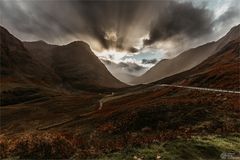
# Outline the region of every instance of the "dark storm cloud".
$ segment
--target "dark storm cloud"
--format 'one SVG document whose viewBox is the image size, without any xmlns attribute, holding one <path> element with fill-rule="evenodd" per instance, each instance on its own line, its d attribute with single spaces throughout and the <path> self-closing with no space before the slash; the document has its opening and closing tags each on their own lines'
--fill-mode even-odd
<svg viewBox="0 0 240 160">
<path fill-rule="evenodd" d="M 119 50 L 131 48 L 131 44 L 127 45 L 125 44 L 126 36 L 129 25 L 131 25 L 138 14 L 138 12 L 144 8 L 146 9 L 151 3 L 140 1 L 141 2 L 133 1 L 122 1 L 118 0 L 114 1 L 76 1 L 72 0 L 68 1 L 49 1 L 43 0 L 33 1 L 29 0 L 21 1 L 8 1 L 2 0 L 0 3 L 0 8 L 1 18 L 5 19 L 18 31 L 22 33 L 37 35 L 39 38 L 51 40 L 57 37 L 62 37 L 68 35 L 75 37 L 78 34 L 87 35 L 97 40 L 102 46 L 102 47 L 108 49 L 109 47 L 118 48 Z M 136 37 L 127 37 L 131 39 Z"/>
<path fill-rule="evenodd" d="M 231 21 L 236 18 L 239 18 L 240 12 L 239 8 L 238 8 L 235 6 L 231 6 L 231 8 L 230 6 L 226 12 L 225 12 L 219 17 L 214 21 L 214 25 L 217 25 L 225 23 Z M 240 6 L 240 3 L 239 4 Z"/>
<path fill-rule="evenodd" d="M 156 64 L 157 63 L 157 59 L 142 59 L 142 64 Z"/>
<path fill-rule="evenodd" d="M 54 1 L 33 1 L 29 0 L 21 1 L 6 1 L 2 0 L 0 3 L 0 9 L 1 17 L 4 21 L 8 21 L 9 25 L 18 31 L 22 33 L 31 34 L 39 37 L 40 39 L 49 40 L 55 39 L 59 37 L 64 37 L 62 36 L 70 33 L 73 37 L 76 32 L 74 28 L 67 25 L 66 24 L 68 21 L 63 15 L 62 9 L 65 8 L 64 4 L 55 5 Z"/>
<path fill-rule="evenodd" d="M 135 53 L 139 51 L 140 50 L 134 47 L 130 47 L 129 49 L 128 47 L 128 51 L 131 53 Z"/>
<path fill-rule="evenodd" d="M 134 46 L 135 42 L 149 33 L 149 39 L 144 40 L 144 45 L 149 45 L 154 43 L 157 41 L 163 41 L 178 35 L 191 39 L 200 37 L 211 32 L 215 24 L 219 23 L 223 23 L 236 14 L 237 10 L 229 10 L 217 20 L 214 23 L 212 17 L 212 12 L 205 8 L 193 6 L 191 2 L 179 2 L 171 0 L 167 1 L 137 1 L 115 0 L 88 1 L 66 0 L 39 0 L 35 1 L 31 0 L 24 0 L 20 1 L 12 0 L 0 0 L 0 13 L 3 25 L 3 26 L 10 27 L 26 37 L 32 35 L 41 39 L 51 42 L 59 39 L 64 41 L 64 37 L 71 37 L 78 39 L 87 36 L 96 40 L 100 43 L 102 48 L 116 48 L 119 50 L 125 50 L 132 53 L 139 51 Z"/>
<path fill-rule="evenodd" d="M 127 46 L 124 46 L 124 42 L 127 35 L 125 35 L 128 28 L 137 16 L 142 16 L 138 15 L 138 11 L 148 7 L 152 3 L 141 1 L 124 1 L 116 0 L 114 1 L 80 1 L 76 2 L 76 1 L 71 2 L 73 6 L 79 13 L 82 17 L 86 23 L 91 34 L 96 38 L 97 38 L 104 48 L 114 47 L 119 49 L 123 49 Z M 114 34 L 116 35 L 111 35 L 111 33 Z"/>
<path fill-rule="evenodd" d="M 149 35 L 149 39 L 145 39 L 144 42 L 145 45 L 149 45 L 152 44 L 157 41 L 163 41 L 177 35 L 183 34 L 181 35 L 185 36 L 192 38 L 195 38 L 203 35 L 212 32 L 212 19 L 213 13 L 208 10 L 204 8 L 195 8 L 191 2 L 179 3 L 172 1 L 167 5 L 165 12 L 159 15 L 156 21 L 152 25 Z"/>
</svg>

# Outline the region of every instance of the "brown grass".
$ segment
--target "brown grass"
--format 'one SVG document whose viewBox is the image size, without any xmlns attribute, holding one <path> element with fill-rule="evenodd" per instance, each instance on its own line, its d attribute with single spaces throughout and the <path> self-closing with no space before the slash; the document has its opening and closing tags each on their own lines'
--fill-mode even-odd
<svg viewBox="0 0 240 160">
<path fill-rule="evenodd" d="M 23 135 L 11 138 L 4 136 L 0 137 L 0 158 L 15 157 L 22 159 L 64 159 L 69 158 L 74 154 L 75 150 L 76 150 L 74 141 L 73 141 L 65 136 L 58 133 L 25 133 Z"/>
</svg>

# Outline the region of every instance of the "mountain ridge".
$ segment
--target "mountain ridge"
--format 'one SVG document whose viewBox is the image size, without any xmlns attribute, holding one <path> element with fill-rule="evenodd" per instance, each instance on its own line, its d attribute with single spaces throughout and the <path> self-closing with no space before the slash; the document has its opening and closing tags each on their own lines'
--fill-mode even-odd
<svg viewBox="0 0 240 160">
<path fill-rule="evenodd" d="M 200 46 L 185 51 L 172 59 L 161 61 L 158 63 L 144 74 L 142 76 L 138 77 L 132 82 L 133 84 L 150 83 L 159 80 L 190 69 L 199 64 L 210 56 L 217 52 L 222 48 L 220 47 L 225 45 L 232 40 L 236 39 L 239 35 L 240 31 L 240 24 L 236 26 L 235 26 L 224 36 L 218 40 L 216 41 L 210 42 Z"/>
<path fill-rule="evenodd" d="M 91 50 L 89 45 L 87 43 L 80 41 L 75 41 L 66 45 L 62 46 L 52 45 L 47 43 L 43 41 L 29 42 L 22 42 L 11 34 L 4 27 L 0 27 L 1 35 L 1 39 L 0 43 L 1 47 L 1 83 L 4 82 L 9 83 L 12 81 L 19 84 L 25 84 L 29 83 L 33 85 L 40 85 L 47 86 L 51 88 L 57 87 L 65 87 L 68 89 L 79 90 L 83 90 L 87 89 L 96 90 L 104 88 L 115 88 L 124 87 L 128 86 L 121 82 L 111 75 L 103 64 L 96 56 Z M 71 74 L 66 73 L 64 74 L 71 77 L 62 76 L 62 71 L 56 68 L 60 66 L 53 66 L 56 65 L 60 65 L 61 61 L 65 63 L 65 67 L 70 67 L 68 71 L 72 70 Z M 79 87 L 72 85 L 77 82 L 82 84 Z M 70 79 L 73 78 L 72 81 L 65 81 L 66 79 Z M 61 55 L 63 59 L 59 58 L 59 55 Z M 70 64 L 74 61 L 74 65 Z M 92 61 L 88 61 L 89 58 Z M 81 72 L 83 74 L 77 74 Z M 95 83 L 91 83 L 92 80 Z M 62 52 L 64 49 L 64 53 Z M 94 78 L 93 80 L 90 78 Z"/>
</svg>

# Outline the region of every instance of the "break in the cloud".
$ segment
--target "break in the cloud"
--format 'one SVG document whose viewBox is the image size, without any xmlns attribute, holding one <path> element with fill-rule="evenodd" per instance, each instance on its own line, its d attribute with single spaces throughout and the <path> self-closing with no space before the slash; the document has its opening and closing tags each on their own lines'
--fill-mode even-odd
<svg viewBox="0 0 240 160">
<path fill-rule="evenodd" d="M 138 63 L 132 62 L 124 62 L 116 63 L 112 61 L 105 59 L 101 59 L 101 60 L 105 65 L 110 72 L 121 81 L 126 83 L 130 84 L 131 81 L 138 76 L 139 76 L 145 72 L 148 68 L 145 67 L 137 64 Z"/>
<path fill-rule="evenodd" d="M 148 59 L 150 60 L 146 59 L 142 59 L 142 63 L 145 64 L 155 64 L 159 61 L 158 60 L 154 58 L 155 59 Z"/>
</svg>

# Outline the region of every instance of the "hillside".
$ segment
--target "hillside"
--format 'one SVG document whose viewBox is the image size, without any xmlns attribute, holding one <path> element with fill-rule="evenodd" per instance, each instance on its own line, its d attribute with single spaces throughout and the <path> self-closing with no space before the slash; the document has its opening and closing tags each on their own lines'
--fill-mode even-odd
<svg viewBox="0 0 240 160">
<path fill-rule="evenodd" d="M 126 87 L 126 85 L 115 78 L 111 74 L 104 65 L 91 50 L 88 44 L 81 41 L 76 41 L 64 46 L 60 46 L 53 49 L 52 59 L 53 61 L 52 66 L 57 74 L 61 77 L 64 83 L 68 85 L 74 89 L 81 89 L 85 88 L 89 89 L 108 88 L 117 88 Z"/>
<path fill-rule="evenodd" d="M 161 61 L 144 74 L 142 76 L 138 77 L 134 80 L 133 79 L 133 84 L 150 83 L 173 75 L 190 69 L 199 64 L 206 59 L 220 50 L 222 46 L 224 46 L 231 41 L 236 39 L 239 38 L 240 29 L 240 25 L 233 27 L 226 35 L 217 41 L 215 42 L 211 42 L 206 44 L 189 50 L 182 53 L 176 57 L 175 58 Z"/>
<path fill-rule="evenodd" d="M 52 71 L 42 63 L 41 62 L 34 59 L 33 58 L 30 53 L 24 46 L 21 41 L 16 38 L 12 35 L 5 29 L 2 27 L 0 27 L 1 41 L 0 40 L 1 49 L 1 53 L 0 51 L 1 56 L 1 84 L 3 85 L 2 83 L 11 83 L 9 82 L 18 83 L 22 83 L 31 85 L 32 84 L 36 85 L 53 86 L 57 85 L 60 81 L 59 77 Z"/>
<path fill-rule="evenodd" d="M 55 47 L 57 47 L 57 45 L 55 45 L 49 44 L 43 41 L 35 41 L 33 42 L 23 42 L 24 46 L 30 53 L 32 57 L 38 61 L 40 61 L 45 65 L 49 67 L 51 67 L 52 62 L 52 58 L 51 57 L 52 53 L 51 50 Z"/>
<path fill-rule="evenodd" d="M 215 54 L 211 56 L 195 67 L 187 71 L 168 77 L 154 83 L 154 84 L 165 83 L 172 84 L 172 83 L 184 85 L 189 86 L 193 86 L 211 88 L 215 88 L 233 90 L 240 90 L 240 83 L 239 79 L 240 79 L 239 75 L 240 61 L 239 57 L 240 55 L 239 51 L 240 49 L 240 38 L 237 39 L 230 42 L 224 46 Z"/>
<path fill-rule="evenodd" d="M 47 44 L 41 41 L 35 42 L 25 42 L 24 44 L 19 40 L 8 32 L 4 27 L 0 27 L 0 33 L 1 35 L 0 40 L 1 50 L 0 54 L 1 64 L 0 68 L 1 74 L 0 80 L 1 92 L 0 94 L 1 98 L 1 105 L 7 105 L 21 103 L 31 101 L 48 99 L 50 97 L 63 92 L 68 92 L 74 90 L 78 91 L 88 89 L 95 91 L 99 89 L 113 88 L 117 88 L 126 86 L 111 75 L 100 61 L 91 51 L 88 45 L 82 42 L 80 43 L 76 42 L 67 46 L 59 47 Z M 56 47 L 55 54 L 52 50 Z M 65 51 L 64 48 L 68 48 Z"/>
</svg>

